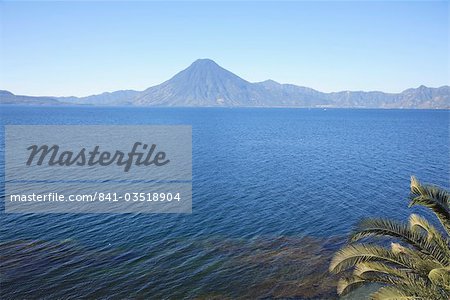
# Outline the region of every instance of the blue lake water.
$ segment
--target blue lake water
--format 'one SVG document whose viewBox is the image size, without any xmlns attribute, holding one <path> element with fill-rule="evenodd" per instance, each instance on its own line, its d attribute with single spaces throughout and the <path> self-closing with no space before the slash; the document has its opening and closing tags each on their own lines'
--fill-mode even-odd
<svg viewBox="0 0 450 300">
<path fill-rule="evenodd" d="M 345 241 L 345 236 L 362 217 L 383 216 L 406 220 L 411 212 L 427 213 L 421 210 L 407 208 L 410 176 L 415 174 L 420 180 L 448 188 L 450 184 L 449 131 L 449 110 L 411 110 L 279 109 L 154 108 L 32 107 L 4 107 L 0 108 L 2 127 L 6 124 L 180 124 L 193 125 L 193 213 L 188 215 L 168 214 L 72 214 L 32 215 L 5 214 L 2 207 L 0 222 L 1 287 L 2 299 L 41 298 L 147 298 L 244 298 L 267 297 L 328 298 L 336 297 L 326 269 L 330 255 Z M 2 177 L 4 183 L 4 150 L 2 129 L 1 161 Z"/>
</svg>

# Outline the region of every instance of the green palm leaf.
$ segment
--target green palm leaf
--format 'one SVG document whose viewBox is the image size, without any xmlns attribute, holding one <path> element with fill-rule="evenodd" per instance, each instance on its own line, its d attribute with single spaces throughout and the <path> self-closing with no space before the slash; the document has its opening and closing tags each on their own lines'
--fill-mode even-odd
<svg viewBox="0 0 450 300">
<path fill-rule="evenodd" d="M 409 205 L 410 207 L 416 205 L 421 205 L 431 209 L 436 215 L 444 228 L 449 235 L 450 233 L 450 194 L 446 191 L 437 187 L 428 185 L 422 185 L 413 175 L 411 178 L 411 201 Z"/>
<path fill-rule="evenodd" d="M 329 269 L 331 272 L 336 274 L 354 267 L 360 263 L 369 262 L 382 262 L 391 264 L 398 267 L 402 267 L 408 269 L 419 269 L 419 263 L 400 253 L 395 253 L 381 246 L 373 245 L 358 244 L 356 245 L 349 245 L 338 251 L 332 259 Z M 429 270 L 422 270 L 422 272 L 428 274 L 431 269 Z"/>
<path fill-rule="evenodd" d="M 450 267 L 447 267 L 443 268 L 439 268 L 431 270 L 428 276 L 431 282 L 436 285 L 440 286 L 445 289 L 450 290 Z"/>
<path fill-rule="evenodd" d="M 412 214 L 409 219 L 409 226 L 412 231 L 416 231 L 422 230 L 426 233 L 428 241 L 434 243 L 439 246 L 441 250 L 447 258 L 447 264 L 450 260 L 450 248 L 449 243 L 438 230 L 425 219 L 420 216 L 416 214 Z"/>
<path fill-rule="evenodd" d="M 376 292 L 372 294 L 370 299 L 373 300 L 430 300 L 424 298 L 413 295 L 403 290 L 396 287 L 390 286 L 386 287 L 381 288 Z"/>
<path fill-rule="evenodd" d="M 429 257 L 431 259 L 445 265 L 449 262 L 448 252 L 437 244 L 434 239 L 428 240 L 427 236 L 416 230 L 413 230 L 405 224 L 387 219 L 365 219 L 359 223 L 355 231 L 350 238 L 350 242 L 355 242 L 367 237 L 375 236 L 390 237 L 398 238 L 405 242 Z"/>
<path fill-rule="evenodd" d="M 361 278 L 354 276 L 350 276 L 352 277 L 344 277 L 339 280 L 337 286 L 337 293 L 340 295 L 345 295 L 361 286 L 366 283 L 367 283 L 367 281 Z"/>
<path fill-rule="evenodd" d="M 404 279 L 409 277 L 411 273 L 409 269 L 393 267 L 384 263 L 378 262 L 367 262 L 356 265 L 353 275 L 363 278 L 367 278 L 367 274 L 372 274 L 376 273 L 381 274 L 385 276 L 389 276 L 394 281 Z"/>
<path fill-rule="evenodd" d="M 352 275 L 342 278 L 338 283 L 338 293 L 343 295 L 367 283 L 379 283 L 384 286 L 370 296 L 372 300 L 450 300 L 450 247 L 449 243 L 450 221 L 450 206 L 449 193 L 437 187 L 422 185 L 412 176 L 411 181 L 411 205 L 421 205 L 433 210 L 445 230 L 443 233 L 425 219 L 415 214 L 411 215 L 407 224 L 387 219 L 365 219 L 359 223 L 349 239 L 349 244 L 337 252 L 331 261 L 329 269 L 331 273 L 340 273 L 353 268 Z M 392 242 L 390 248 L 367 242 L 366 238 L 385 237 L 399 241 L 399 243 Z"/>
</svg>

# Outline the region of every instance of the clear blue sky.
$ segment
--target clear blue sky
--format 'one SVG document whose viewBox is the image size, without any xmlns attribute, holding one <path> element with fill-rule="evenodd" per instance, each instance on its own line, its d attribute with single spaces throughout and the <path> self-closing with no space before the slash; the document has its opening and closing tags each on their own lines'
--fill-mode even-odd
<svg viewBox="0 0 450 300">
<path fill-rule="evenodd" d="M 198 58 L 211 58 L 223 67 L 252 82 L 271 79 L 284 83 L 291 83 L 326 91 L 349 90 L 379 90 L 394 92 L 421 85 L 438 86 L 449 84 L 449 2 L 286 2 L 282 3 L 260 2 L 41 2 L 4 2 L 0 3 L 1 42 L 0 47 L 0 89 L 7 89 L 17 94 L 62 96 L 69 95 L 81 96 L 122 89 L 142 90 L 166 80 Z"/>
</svg>

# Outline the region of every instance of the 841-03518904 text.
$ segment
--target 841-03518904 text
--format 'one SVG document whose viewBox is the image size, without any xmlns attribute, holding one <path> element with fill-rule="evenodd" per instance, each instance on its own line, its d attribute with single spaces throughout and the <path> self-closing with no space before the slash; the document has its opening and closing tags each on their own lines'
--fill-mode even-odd
<svg viewBox="0 0 450 300">
<path fill-rule="evenodd" d="M 97 192 L 89 194 L 71 194 L 67 195 L 54 192 L 56 193 L 35 194 L 37 193 L 25 194 L 14 194 L 10 195 L 10 201 L 13 202 L 92 202 L 96 201 L 101 202 L 117 202 L 121 201 L 132 202 L 162 202 L 183 201 L 180 192 L 146 192 L 148 193 L 140 192 L 130 192 L 126 193 L 108 192 Z"/>
<path fill-rule="evenodd" d="M 192 213 L 192 129 L 190 125 L 32 125 L 6 125 L 5 132 L 5 212 L 10 213 Z"/>
</svg>

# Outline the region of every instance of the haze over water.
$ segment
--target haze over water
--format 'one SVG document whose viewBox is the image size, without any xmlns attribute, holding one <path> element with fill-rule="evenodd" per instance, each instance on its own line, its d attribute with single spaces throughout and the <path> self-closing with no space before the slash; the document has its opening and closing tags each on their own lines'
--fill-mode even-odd
<svg viewBox="0 0 450 300">
<path fill-rule="evenodd" d="M 193 213 L 189 215 L 175 214 L 93 214 L 22 215 L 2 213 L 0 220 L 1 288 L 3 297 L 9 298 L 62 297 L 73 298 L 114 297 L 168 298 L 221 296 L 226 297 L 335 297 L 333 283 L 323 283 L 329 257 L 345 240 L 345 236 L 362 217 L 383 216 L 405 220 L 413 210 L 427 216 L 423 210 L 408 209 L 409 177 L 414 174 L 422 181 L 448 188 L 450 183 L 449 132 L 449 112 L 442 110 L 248 109 L 158 108 L 28 107 L 10 107 L 0 108 L 2 126 L 9 124 L 182 124 L 193 125 Z M 4 171 L 4 145 L 2 145 L 1 167 Z"/>
</svg>

